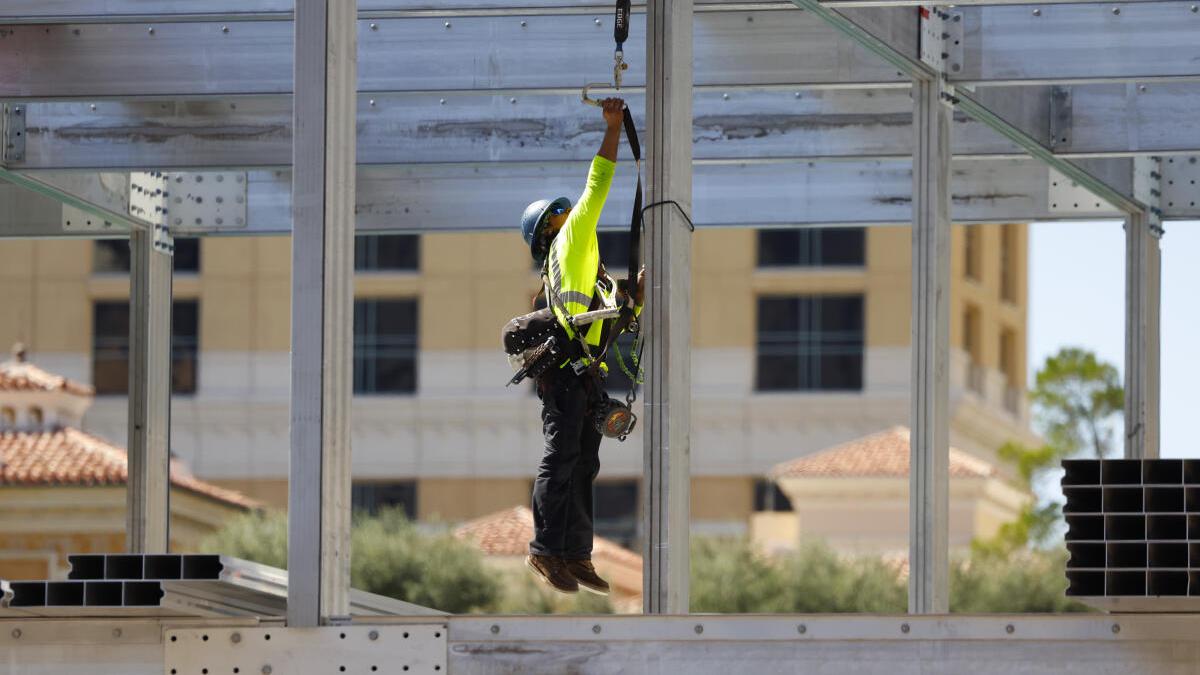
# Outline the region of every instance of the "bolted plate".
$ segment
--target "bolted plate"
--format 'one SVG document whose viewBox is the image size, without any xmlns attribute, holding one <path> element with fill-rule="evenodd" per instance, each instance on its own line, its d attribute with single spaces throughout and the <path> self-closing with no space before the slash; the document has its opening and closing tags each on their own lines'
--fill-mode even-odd
<svg viewBox="0 0 1200 675">
<path fill-rule="evenodd" d="M 433 674 L 445 673 L 447 668 L 447 626 L 443 623 L 431 624 L 393 624 L 376 626 L 356 625 L 303 628 L 278 627 L 270 628 L 192 628 L 169 630 L 164 635 L 164 674 L 169 675 L 210 675 L 236 673 L 243 675 L 325 675 L 386 673 Z"/>
<path fill-rule="evenodd" d="M 1048 209 L 1050 213 L 1064 215 L 1101 213 L 1110 215 L 1114 208 L 1104 200 L 1098 197 L 1072 180 L 1051 167 L 1049 171 Z"/>
<path fill-rule="evenodd" d="M 1200 156 L 1174 156 L 1162 158 L 1159 165 L 1162 170 L 1161 193 L 1160 206 L 1169 217 L 1200 217 Z"/>
<path fill-rule="evenodd" d="M 247 214 L 247 180 L 245 172 L 174 172 L 166 174 L 168 219 L 167 223 L 174 233 L 198 233 L 245 229 Z"/>
</svg>

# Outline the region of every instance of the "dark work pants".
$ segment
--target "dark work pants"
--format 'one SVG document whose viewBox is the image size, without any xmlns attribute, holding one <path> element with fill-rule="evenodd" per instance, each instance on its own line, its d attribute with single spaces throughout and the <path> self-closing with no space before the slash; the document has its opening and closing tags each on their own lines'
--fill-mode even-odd
<svg viewBox="0 0 1200 675">
<path fill-rule="evenodd" d="M 587 419 L 588 395 L 583 378 L 576 375 L 568 368 L 544 376 L 538 383 L 538 394 L 541 399 L 544 440 L 544 453 L 533 487 L 534 540 L 530 542 L 530 553 L 573 559 L 590 559 L 593 542 L 593 482 L 599 472 L 599 447 L 602 436 Z"/>
</svg>

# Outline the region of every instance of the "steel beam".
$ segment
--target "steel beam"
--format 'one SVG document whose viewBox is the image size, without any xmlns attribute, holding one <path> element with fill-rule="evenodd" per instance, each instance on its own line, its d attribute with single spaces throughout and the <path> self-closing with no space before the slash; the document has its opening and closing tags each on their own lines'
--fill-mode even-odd
<svg viewBox="0 0 1200 675">
<path fill-rule="evenodd" d="M 290 21 L 258 21 L 235 24 L 200 22 L 156 24 L 16 25 L 0 26 L 0 67 L 13 75 L 0 82 L 0 97 L 12 99 L 230 96 L 240 94 L 278 94 L 292 91 Z M 357 22 L 360 44 L 358 90 L 364 93 L 409 91 L 444 92 L 508 89 L 578 90 L 582 82 L 606 75 L 595 66 L 610 60 L 603 21 L 598 27 L 590 15 L 566 14 L 517 17 L 405 18 Z M 903 79 L 848 40 L 829 33 L 805 13 L 787 11 L 706 13 L 695 16 L 697 84 L 802 84 L 828 86 L 859 82 L 892 87 Z M 645 84 L 644 61 L 631 53 L 625 84 L 634 88 Z M 643 14 L 632 18 L 630 29 L 639 35 L 645 27 Z"/>
<path fill-rule="evenodd" d="M 646 351 L 643 511 L 645 537 L 643 587 L 643 607 L 646 614 L 685 614 L 689 612 L 689 570 L 691 334 L 691 237 L 686 215 L 692 211 L 692 65 L 693 59 L 692 0 L 649 0 L 646 38 L 649 74 L 647 105 L 647 205 L 659 204 L 647 212 L 645 239 L 646 305 L 642 317 L 648 347 Z"/>
<path fill-rule="evenodd" d="M 150 229 L 135 228 L 130 231 L 129 243 L 131 249 L 128 407 L 128 474 L 127 491 L 126 548 L 131 553 L 166 553 L 169 547 L 169 486 L 172 355 L 172 288 L 173 242 L 165 227 L 155 226 Z"/>
<path fill-rule="evenodd" d="M 22 159 L 8 161 L 15 170 L 221 168 L 290 166 L 291 104 L 289 95 L 212 100 L 57 102 L 27 103 L 26 148 Z M 426 94 L 360 94 L 358 155 L 359 166 L 435 162 L 492 162 L 586 160 L 600 129 L 570 94 L 478 93 L 441 96 Z M 694 96 L 693 152 L 696 159 L 879 158 L 910 156 L 912 149 L 911 94 L 906 87 L 893 90 L 796 90 L 744 87 L 697 91 Z M 1188 122 L 1191 110 L 1200 109 L 1200 83 L 1151 85 L 1079 85 L 1057 89 L 1059 98 L 1052 97 L 1051 87 L 979 88 L 973 96 L 980 103 L 1064 159 L 1130 156 L 1136 154 L 1200 154 L 1200 129 Z M 1021 147 L 961 111 L 954 116 L 951 133 L 956 158 L 1009 157 L 1023 153 Z M 637 92 L 625 94 L 640 124 L 645 96 Z"/>
<path fill-rule="evenodd" d="M 311 626 L 348 621 L 350 534 L 350 447 L 349 428 L 352 344 L 355 147 L 356 4 L 354 0 L 297 0 L 295 24 L 295 79 L 299 86 L 295 97 L 292 219 L 294 223 L 292 245 L 291 458 L 289 470 L 288 625 Z"/>
<path fill-rule="evenodd" d="M 941 101 L 941 82 L 914 80 L 914 108 L 915 152 L 913 160 L 912 295 L 911 341 L 912 363 L 910 414 L 909 587 L 909 612 L 916 614 L 949 612 L 948 534 L 949 504 L 949 397 L 950 201 L 949 108 Z"/>
<path fill-rule="evenodd" d="M 1200 12 L 1191 11 L 1195 3 L 1171 0 L 1130 5 L 1105 3 L 1046 6 L 963 7 L 962 70 L 948 74 L 951 81 L 959 84 L 1006 83 L 1064 83 L 1102 81 L 1200 80 Z"/>
<path fill-rule="evenodd" d="M 1136 195 L 1147 204 L 1147 210 L 1131 212 L 1126 218 L 1125 323 L 1125 422 L 1124 455 L 1129 458 L 1155 458 L 1159 456 L 1161 357 L 1160 313 L 1161 309 L 1161 258 L 1160 239 L 1163 234 L 1160 205 L 1163 201 L 1163 164 L 1159 158 L 1139 158 L 1133 160 L 1132 179 Z"/>
</svg>

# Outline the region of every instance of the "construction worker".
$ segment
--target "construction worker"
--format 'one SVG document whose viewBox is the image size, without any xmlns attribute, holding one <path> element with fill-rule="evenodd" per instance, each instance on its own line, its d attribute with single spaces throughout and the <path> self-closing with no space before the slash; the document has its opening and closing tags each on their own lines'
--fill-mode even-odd
<svg viewBox="0 0 1200 675">
<path fill-rule="evenodd" d="M 603 364 L 584 369 L 591 361 L 577 353 L 575 358 L 549 370 L 537 380 L 537 392 L 541 402 L 545 449 L 533 487 L 534 538 L 530 543 L 526 564 L 551 587 L 563 593 L 575 593 L 579 587 L 606 596 L 610 585 L 596 573 L 591 561 L 593 538 L 593 482 L 599 471 L 599 447 L 602 435 L 588 415 L 597 400 L 607 398 L 603 388 Z M 566 197 L 531 203 L 522 216 L 522 234 L 535 261 L 542 262 L 547 281 L 548 303 L 573 342 L 579 338 L 565 316 L 625 304 L 631 300 L 609 277 L 601 264 L 596 229 L 612 180 L 622 126 L 624 102 L 618 98 L 608 98 L 601 105 L 607 128 L 600 148 L 592 162 L 585 189 L 574 208 Z M 579 327 L 593 355 L 604 342 L 613 319 Z M 640 311 L 645 271 L 639 274 L 633 300 Z"/>
</svg>

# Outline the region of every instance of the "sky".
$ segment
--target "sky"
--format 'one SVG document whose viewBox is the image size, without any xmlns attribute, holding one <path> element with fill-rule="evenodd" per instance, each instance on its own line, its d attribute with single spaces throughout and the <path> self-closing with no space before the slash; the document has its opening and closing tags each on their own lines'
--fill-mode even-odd
<svg viewBox="0 0 1200 675">
<path fill-rule="evenodd" d="M 1031 227 L 1028 362 L 1030 383 L 1042 361 L 1063 346 L 1073 345 L 1088 348 L 1123 372 L 1124 366 L 1124 231 L 1120 221 L 1095 222 L 1038 222 Z M 1200 410 L 1200 349 L 1197 345 L 1200 326 L 1200 221 L 1168 222 L 1162 242 L 1162 350 L 1161 457 L 1200 457 L 1188 416 Z"/>
</svg>

